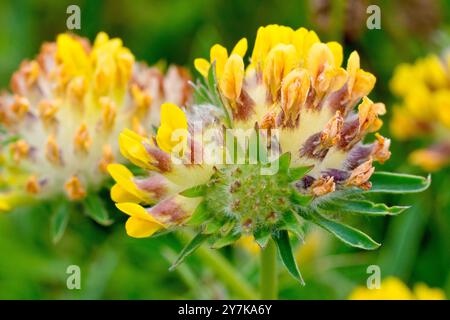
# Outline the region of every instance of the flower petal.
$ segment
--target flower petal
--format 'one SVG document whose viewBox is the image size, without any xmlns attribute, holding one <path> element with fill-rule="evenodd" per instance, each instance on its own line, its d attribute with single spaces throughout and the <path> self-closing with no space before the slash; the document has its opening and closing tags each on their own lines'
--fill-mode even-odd
<svg viewBox="0 0 450 320">
<path fill-rule="evenodd" d="M 240 57 L 244 57 L 246 53 L 248 46 L 247 39 L 245 38 L 241 38 L 243 39 L 240 39 L 233 49 L 231 53 L 231 55 L 234 54 L 236 54 L 240 56 Z"/>
<path fill-rule="evenodd" d="M 202 58 L 198 58 L 194 60 L 194 65 L 196 69 L 200 74 L 206 78 L 208 75 L 210 64 L 206 59 Z"/>
<path fill-rule="evenodd" d="M 131 237 L 138 238 L 150 237 L 152 235 L 157 231 L 163 228 L 160 224 L 155 223 L 140 219 L 136 217 L 130 217 L 127 221 L 125 226 L 127 234 Z"/>
</svg>

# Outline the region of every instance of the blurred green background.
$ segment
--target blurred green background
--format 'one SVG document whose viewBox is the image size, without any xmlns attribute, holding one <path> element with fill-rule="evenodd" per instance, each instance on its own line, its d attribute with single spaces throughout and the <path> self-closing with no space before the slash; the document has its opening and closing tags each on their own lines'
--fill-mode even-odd
<svg viewBox="0 0 450 320">
<path fill-rule="evenodd" d="M 66 7 L 77 3 L 81 9 L 81 30 L 75 32 L 92 40 L 100 30 L 121 38 L 137 58 L 151 64 L 159 62 L 177 63 L 191 68 L 194 57 L 207 57 L 211 44 L 220 43 L 230 48 L 243 36 L 247 37 L 251 49 L 258 26 L 272 23 L 283 24 L 296 28 L 302 26 L 316 30 L 322 40 L 337 40 L 345 44 L 346 57 L 355 48 L 360 53 L 363 67 L 376 75 L 378 83 L 370 98 L 387 103 L 388 111 L 394 100 L 388 89 L 388 83 L 396 64 L 405 61 L 410 62 L 428 52 L 438 52 L 449 46 L 450 1 L 424 0 L 375 1 L 354 0 L 342 1 L 327 0 L 305 1 L 211 0 L 87 1 L 14 0 L 0 2 L 0 86 L 8 88 L 10 76 L 23 59 L 35 57 L 42 41 L 53 41 L 58 33 L 66 31 Z M 48 228 L 49 214 L 45 207 L 0 216 L 0 299 L 134 299 L 227 298 L 237 297 L 194 255 L 176 272 L 168 272 L 168 266 L 183 243 L 176 235 L 140 240 L 128 238 L 125 233 L 122 215 L 115 215 L 116 222 L 112 227 L 104 228 L 80 215 L 73 214 L 65 238 L 53 246 Z M 386 203 L 412 204 L 413 208 L 399 217 L 379 218 L 366 218 L 354 222 L 384 245 L 375 252 L 363 252 L 344 246 L 323 233 L 315 232 L 315 238 L 298 253 L 307 286 L 303 288 L 282 272 L 280 299 L 328 299 L 345 298 L 356 285 L 365 285 L 367 277 L 366 267 L 373 264 L 381 266 L 382 277 L 397 275 L 410 286 L 418 282 L 425 282 L 430 286 L 443 288 L 450 298 L 450 192 L 448 187 L 449 169 L 433 174 L 433 186 L 426 192 L 416 196 L 384 197 Z M 240 248 L 225 248 L 222 253 L 256 286 L 258 257 Z M 393 157 L 382 169 L 421 174 L 426 174 L 405 164 L 405 155 L 416 147 L 414 143 L 401 143 L 393 141 Z M 66 286 L 66 267 L 79 264 L 82 274 L 82 290 L 68 290 Z M 378 4 L 381 9 L 381 30 L 367 30 L 366 25 L 368 4 Z M 383 133 L 389 137 L 387 124 Z"/>
</svg>

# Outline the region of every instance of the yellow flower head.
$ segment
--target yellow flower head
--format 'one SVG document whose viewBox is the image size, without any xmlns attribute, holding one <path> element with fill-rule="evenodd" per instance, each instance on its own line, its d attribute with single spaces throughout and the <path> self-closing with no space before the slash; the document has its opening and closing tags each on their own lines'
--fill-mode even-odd
<svg viewBox="0 0 450 320">
<path fill-rule="evenodd" d="M 3 135 L 16 138 L 2 150 L 3 163 L 0 175 L 5 182 L 1 189 L 2 209 L 9 208 L 34 199 L 47 199 L 60 195 L 74 201 L 83 200 L 91 189 L 97 190 L 108 176 L 106 168 L 112 162 L 121 160 L 117 137 L 124 128 L 132 129 L 130 136 L 150 133 L 159 123 L 159 106 L 164 100 L 184 105 L 188 101 L 190 93 L 185 70 L 171 66 L 165 76 L 158 69 L 136 62 L 133 55 L 118 38 L 110 38 L 101 31 L 91 46 L 88 40 L 69 34 L 59 34 L 55 42 L 44 44 L 37 58 L 31 61 L 24 61 L 11 78 L 12 93 L 3 93 L 0 98 L 0 122 L 4 129 Z"/>
<path fill-rule="evenodd" d="M 315 185 L 316 191 L 325 194 L 335 190 L 334 185 L 343 183 L 359 165 L 371 158 L 379 160 L 374 151 L 380 146 L 378 141 L 369 146 L 362 145 L 361 140 L 368 133 L 377 132 L 383 123 L 378 117 L 386 112 L 384 104 L 374 103 L 367 97 L 375 83 L 375 77 L 360 68 L 359 55 L 355 52 L 351 53 L 345 70 L 342 66 L 343 58 L 343 50 L 340 44 L 336 42 L 322 43 L 316 33 L 302 28 L 295 30 L 285 26 L 270 25 L 259 28 L 249 66 L 244 70 L 243 55 L 233 54 L 229 57 L 223 53 L 220 63 L 215 65 L 217 75 L 222 75 L 219 79 L 219 93 L 232 118 L 232 127 L 247 129 L 255 128 L 255 124 L 266 129 L 280 129 L 281 152 L 290 152 L 292 156 L 292 165 L 315 165 L 310 174 L 315 179 L 323 179 L 328 182 L 320 186 Z M 195 65 L 202 75 L 207 76 L 206 69 L 198 68 L 198 58 Z M 390 154 L 387 150 L 382 161 L 386 161 Z M 384 146 L 389 148 L 389 140 L 381 137 L 385 141 Z M 218 45 L 214 45 L 210 52 L 216 52 Z M 233 51 L 242 46 L 242 39 Z M 366 183 L 361 180 L 361 186 Z"/>
<path fill-rule="evenodd" d="M 441 57 L 431 54 L 416 61 L 412 64 L 402 64 L 397 67 L 390 83 L 391 91 L 401 99 L 400 104 L 394 107 L 393 117 L 390 125 L 393 135 L 402 140 L 425 138 L 432 138 L 434 141 L 431 146 L 413 152 L 410 156 L 410 163 L 420 166 L 427 171 L 436 171 L 450 163 L 450 84 L 449 71 L 450 53 Z"/>
<path fill-rule="evenodd" d="M 410 290 L 402 281 L 394 277 L 388 277 L 382 281 L 380 288 L 374 288 L 370 289 L 366 287 L 358 287 L 353 290 L 349 297 L 350 300 L 445 300 L 446 298 L 443 290 L 436 288 L 430 288 L 423 283 L 415 284 L 414 290 Z"/>
</svg>

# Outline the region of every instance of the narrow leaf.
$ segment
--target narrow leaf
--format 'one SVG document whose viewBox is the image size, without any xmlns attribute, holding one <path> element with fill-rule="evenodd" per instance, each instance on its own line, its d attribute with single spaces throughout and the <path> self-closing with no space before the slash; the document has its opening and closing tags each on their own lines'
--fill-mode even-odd
<svg viewBox="0 0 450 320">
<path fill-rule="evenodd" d="M 327 202 L 321 203 L 318 207 L 319 211 L 327 213 L 357 214 L 370 215 L 375 216 L 392 215 L 396 215 L 401 213 L 405 210 L 409 208 L 408 206 L 397 206 L 389 207 L 382 203 L 376 204 L 369 201 L 356 199 L 348 200 L 338 199 L 340 200 L 332 200 Z"/>
<path fill-rule="evenodd" d="M 312 221 L 316 224 L 333 234 L 339 239 L 345 243 L 351 246 L 367 250 L 373 250 L 381 246 L 367 235 L 361 231 L 351 227 L 326 218 L 318 214 L 312 214 L 308 216 L 312 219 Z"/>
<path fill-rule="evenodd" d="M 198 185 L 187 189 L 181 192 L 180 195 L 191 198 L 200 197 L 205 195 L 207 188 L 208 187 L 204 184 L 200 185 Z"/>
<path fill-rule="evenodd" d="M 292 182 L 297 181 L 304 177 L 304 175 L 311 171 L 314 166 L 304 166 L 306 167 L 302 167 L 290 168 L 288 172 L 289 180 L 289 182 Z"/>
<path fill-rule="evenodd" d="M 268 145 L 268 138 L 266 135 L 262 135 L 259 129 L 257 129 L 257 135 L 258 159 L 258 163 L 262 164 L 266 164 L 269 162 Z"/>
<path fill-rule="evenodd" d="M 283 173 L 287 173 L 289 169 L 289 167 L 291 160 L 291 153 L 289 152 L 287 152 L 283 154 L 276 160 L 274 160 L 279 162 L 279 172 Z"/>
<path fill-rule="evenodd" d="M 284 230 L 272 234 L 272 237 L 277 245 L 279 254 L 284 264 L 291 275 L 303 285 L 305 285 L 295 259 L 290 242 L 288 232 Z"/>
<path fill-rule="evenodd" d="M 53 243 L 57 243 L 63 236 L 67 226 L 69 220 L 70 214 L 70 204 L 66 201 L 61 201 L 56 207 L 51 218 L 50 223 L 50 230 L 51 236 Z"/>
<path fill-rule="evenodd" d="M 426 190 L 429 186 L 431 182 L 431 178 L 429 175 L 427 178 L 419 176 L 386 172 L 375 172 L 370 179 L 372 185 L 371 189 L 370 189 L 365 192 L 372 193 L 413 193 L 420 192 Z"/>
<path fill-rule="evenodd" d="M 207 81 L 208 87 L 208 91 L 212 97 L 211 97 L 214 103 L 214 105 L 221 106 L 222 104 L 219 95 L 218 89 L 216 83 L 217 83 L 216 70 L 216 61 L 214 61 L 210 66 Z"/>
<path fill-rule="evenodd" d="M 197 226 L 203 223 L 210 218 L 210 215 L 207 209 L 207 207 L 206 202 L 203 201 L 198 205 L 190 219 L 188 220 L 187 224 L 193 226 Z"/>
<path fill-rule="evenodd" d="M 308 206 L 313 199 L 313 196 L 311 195 L 304 195 L 300 193 L 295 190 L 294 189 L 291 195 L 291 201 L 295 204 L 302 206 Z"/>
<path fill-rule="evenodd" d="M 191 254 L 201 245 L 209 238 L 209 235 L 204 235 L 206 234 L 199 233 L 185 246 L 179 255 L 177 259 L 172 265 L 169 269 L 169 271 L 173 271 L 179 264 L 183 262 L 185 258 Z"/>
<path fill-rule="evenodd" d="M 85 214 L 101 225 L 106 226 L 111 225 L 113 221 L 110 218 L 107 210 L 102 200 L 98 195 L 94 193 L 90 193 L 83 201 L 83 206 Z"/>
<path fill-rule="evenodd" d="M 282 214 L 284 215 L 282 216 L 280 229 L 281 229 L 293 232 L 297 237 L 302 238 L 303 238 L 303 233 L 302 224 L 299 220 L 298 216 L 296 215 L 291 211 L 288 211 Z"/>
<path fill-rule="evenodd" d="M 223 224 L 223 222 L 216 219 L 212 219 L 212 220 L 206 223 L 206 227 L 204 231 L 205 234 L 213 234 L 219 231 Z"/>
<path fill-rule="evenodd" d="M 261 227 L 260 226 L 253 234 L 255 240 L 261 248 L 265 248 L 270 238 L 271 232 L 269 228 Z"/>
<path fill-rule="evenodd" d="M 240 231 L 236 228 L 232 229 L 229 233 L 224 236 L 222 236 L 215 241 L 211 247 L 211 248 L 215 249 L 219 249 L 234 243 L 235 242 L 241 237 L 241 235 Z"/>
</svg>

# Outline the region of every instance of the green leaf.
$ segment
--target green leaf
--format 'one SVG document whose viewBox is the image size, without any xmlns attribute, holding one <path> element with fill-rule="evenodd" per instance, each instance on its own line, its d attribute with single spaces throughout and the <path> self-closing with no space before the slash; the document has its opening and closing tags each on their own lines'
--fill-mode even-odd
<svg viewBox="0 0 450 320">
<path fill-rule="evenodd" d="M 201 82 L 197 82 L 197 83 L 192 85 L 194 89 L 193 97 L 196 104 L 211 103 L 212 103 L 211 99 L 208 94 L 207 89 Z"/>
<path fill-rule="evenodd" d="M 209 91 L 209 92 L 212 96 L 212 99 L 214 103 L 214 105 L 218 106 L 222 105 L 217 86 L 216 67 L 216 61 L 214 61 L 210 66 L 208 74 L 207 83 Z"/>
<path fill-rule="evenodd" d="M 105 226 L 109 226 L 114 222 L 110 218 L 107 210 L 102 199 L 95 193 L 89 193 L 87 197 L 83 201 L 83 206 L 85 214 L 91 218 L 99 224 Z"/>
<path fill-rule="evenodd" d="M 304 166 L 306 167 L 302 167 L 290 168 L 288 172 L 289 182 L 292 182 L 297 181 L 304 177 L 309 171 L 311 171 L 314 166 Z"/>
<path fill-rule="evenodd" d="M 291 153 L 289 152 L 287 152 L 283 154 L 276 160 L 274 160 L 279 162 L 279 172 L 283 173 L 287 173 L 289 169 L 289 166 L 291 162 Z"/>
<path fill-rule="evenodd" d="M 277 245 L 279 254 L 284 264 L 291 275 L 303 285 L 305 285 L 295 259 L 290 242 L 288 232 L 284 230 L 272 234 L 272 237 Z"/>
<path fill-rule="evenodd" d="M 191 217 L 187 222 L 187 224 L 193 226 L 197 226 L 203 223 L 209 219 L 210 215 L 207 209 L 206 201 L 202 201 L 197 207 Z"/>
<path fill-rule="evenodd" d="M 207 235 L 202 233 L 198 233 L 183 249 L 176 260 L 168 270 L 173 271 L 179 264 L 183 262 L 185 258 L 191 254 L 209 238 L 209 235 Z"/>
<path fill-rule="evenodd" d="M 180 195 L 190 198 L 200 197 L 205 195 L 207 188 L 206 184 L 201 184 L 203 185 L 198 185 L 187 189 L 181 192 Z"/>
<path fill-rule="evenodd" d="M 71 208 L 69 201 L 61 201 L 55 208 L 50 221 L 50 230 L 51 236 L 53 243 L 57 243 L 63 236 L 67 226 L 69 220 Z"/>
<path fill-rule="evenodd" d="M 266 247 L 271 235 L 271 230 L 268 228 L 264 227 L 260 227 L 254 231 L 253 235 L 255 239 L 255 240 L 261 248 L 265 248 Z"/>
<path fill-rule="evenodd" d="M 307 206 L 310 204 L 314 197 L 311 195 L 304 195 L 300 193 L 295 190 L 293 190 L 293 192 L 291 194 L 291 201 L 295 204 L 302 206 Z"/>
<path fill-rule="evenodd" d="M 205 234 L 213 234 L 219 231 L 223 225 L 223 222 L 219 220 L 215 219 L 212 219 L 212 220 L 206 223 L 206 227 L 204 231 Z"/>
<path fill-rule="evenodd" d="M 373 250 L 381 246 L 367 235 L 361 231 L 351 227 L 326 218 L 318 214 L 313 213 L 307 216 L 315 223 L 321 227 L 328 231 L 334 235 L 339 239 L 345 243 L 351 246 L 367 250 Z"/>
<path fill-rule="evenodd" d="M 302 224 L 299 220 L 298 216 L 296 215 L 291 211 L 286 211 L 288 212 L 284 212 L 281 221 L 281 226 L 278 228 L 285 230 L 293 232 L 297 237 L 302 238 L 303 238 L 303 233 Z"/>
<path fill-rule="evenodd" d="M 405 210 L 409 208 L 409 206 L 397 206 L 389 207 L 382 203 L 376 204 L 366 200 L 348 199 L 340 199 L 338 200 L 333 200 L 322 203 L 318 205 L 318 210 L 327 213 L 357 214 L 370 215 L 377 216 L 392 215 L 396 215 L 401 213 Z"/>
<path fill-rule="evenodd" d="M 413 193 L 420 192 L 426 190 L 429 186 L 431 182 L 431 178 L 429 175 L 427 178 L 419 176 L 386 172 L 375 172 L 370 179 L 372 185 L 371 189 L 364 192 L 369 193 Z"/>
<path fill-rule="evenodd" d="M 236 228 L 234 228 L 224 236 L 222 236 L 215 241 L 211 247 L 211 248 L 215 249 L 219 249 L 234 243 L 235 242 L 241 237 L 241 232 Z"/>
<path fill-rule="evenodd" d="M 265 135 L 261 135 L 260 131 L 261 130 L 257 129 L 257 146 L 258 150 L 257 155 L 258 159 L 258 163 L 262 164 L 266 164 L 269 162 L 268 145 L 268 137 Z"/>
</svg>

